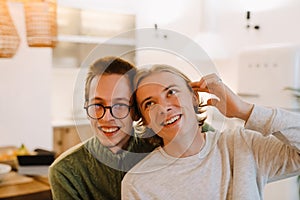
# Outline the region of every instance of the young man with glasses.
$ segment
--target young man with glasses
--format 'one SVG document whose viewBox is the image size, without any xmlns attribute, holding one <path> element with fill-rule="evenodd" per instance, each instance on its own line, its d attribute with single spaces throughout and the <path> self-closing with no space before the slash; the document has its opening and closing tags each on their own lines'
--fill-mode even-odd
<svg viewBox="0 0 300 200">
<path fill-rule="evenodd" d="M 85 92 L 85 103 L 84 107 L 91 124 L 94 135 L 91 139 L 70 149 L 57 158 L 50 168 L 49 175 L 52 191 L 53 199 L 121 199 L 121 181 L 127 171 L 156 147 L 148 142 L 148 140 L 136 137 L 133 128 L 133 121 L 137 120 L 132 94 L 133 94 L 133 87 L 132 80 L 136 73 L 136 68 L 132 65 L 124 60 L 114 57 L 106 57 L 98 60 L 90 66 L 86 79 Z"/>
</svg>

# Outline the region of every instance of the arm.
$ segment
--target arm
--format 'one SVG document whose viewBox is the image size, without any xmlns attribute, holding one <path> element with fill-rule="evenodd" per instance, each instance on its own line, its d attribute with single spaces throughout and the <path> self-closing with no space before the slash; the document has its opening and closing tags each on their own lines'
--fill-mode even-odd
<svg viewBox="0 0 300 200">
<path fill-rule="evenodd" d="M 273 135 L 282 142 L 289 146 L 290 146 L 300 152 L 300 115 L 295 113 L 280 109 L 274 109 L 255 105 L 253 110 L 246 124 L 245 123 L 245 128 L 257 131 L 261 133 L 265 136 Z"/>
<path fill-rule="evenodd" d="M 292 176 L 299 175 L 300 171 L 300 115 L 279 109 L 274 109 L 255 105 L 253 110 L 245 126 L 248 129 L 243 129 L 244 133 L 244 140 L 248 145 L 252 152 L 260 175 L 267 178 L 268 183 L 269 182 Z"/>
</svg>

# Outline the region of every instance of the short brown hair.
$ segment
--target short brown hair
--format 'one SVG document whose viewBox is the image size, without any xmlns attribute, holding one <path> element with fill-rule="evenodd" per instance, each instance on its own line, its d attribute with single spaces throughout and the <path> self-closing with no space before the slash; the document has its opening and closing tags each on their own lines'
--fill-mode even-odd
<svg viewBox="0 0 300 200">
<path fill-rule="evenodd" d="M 92 82 L 93 78 L 99 75 L 105 75 L 114 74 L 127 75 L 130 82 L 130 86 L 133 92 L 133 80 L 136 74 L 136 68 L 134 65 L 127 61 L 118 57 L 110 56 L 106 56 L 108 57 L 104 57 L 97 60 L 92 64 L 89 67 L 85 83 L 85 103 L 88 102 L 89 98 L 89 94 L 91 82 Z"/>
</svg>

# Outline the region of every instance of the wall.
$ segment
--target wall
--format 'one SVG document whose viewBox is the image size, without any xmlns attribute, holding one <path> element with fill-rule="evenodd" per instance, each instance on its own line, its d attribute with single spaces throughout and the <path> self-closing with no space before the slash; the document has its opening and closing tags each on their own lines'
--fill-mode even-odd
<svg viewBox="0 0 300 200">
<path fill-rule="evenodd" d="M 269 2 L 270 5 L 260 9 L 259 1 L 255 0 L 252 4 L 246 4 L 236 5 L 234 0 L 228 0 L 218 4 L 219 15 L 217 18 L 218 27 L 216 28 L 224 38 L 227 47 L 232 53 L 236 53 L 245 46 L 251 46 L 259 44 L 280 43 L 300 43 L 300 38 L 299 36 L 300 28 L 296 25 L 300 17 L 299 7 L 300 9 L 300 2 L 296 0 L 287 0 L 285 1 L 281 0 L 281 5 L 275 3 L 280 1 Z M 247 9 L 251 11 L 250 25 L 260 25 L 260 30 L 251 29 L 247 29 L 246 13 Z M 233 32 L 235 37 L 232 36 Z"/>
<path fill-rule="evenodd" d="M 263 45 L 277 43 L 285 43 L 300 44 L 300 27 L 297 25 L 300 18 L 300 2 L 296 0 L 284 0 L 268 1 L 264 2 L 256 0 L 242 1 L 238 2 L 233 0 L 227 0 L 223 1 L 219 0 L 205 0 L 205 3 L 210 5 L 206 21 L 208 28 L 219 34 L 222 39 L 225 48 L 229 56 L 227 60 L 217 62 L 217 66 L 222 75 L 224 80 L 229 83 L 233 89 L 237 89 L 238 63 L 238 55 L 244 48 L 257 45 Z M 260 29 L 258 30 L 245 28 L 247 24 L 246 15 L 246 11 L 251 10 L 250 26 L 259 25 Z M 210 13 L 216 13 L 213 15 Z"/>
<path fill-rule="evenodd" d="M 0 58 L 0 92 L 1 96 L 0 101 L 0 145 L 11 145 L 20 146 L 23 142 L 29 149 L 40 148 L 52 149 L 52 135 L 50 111 L 51 109 L 50 95 L 51 71 L 51 48 L 28 48 L 26 41 L 26 34 L 24 14 L 22 4 L 18 3 L 9 3 L 10 12 L 21 39 L 21 43 L 17 53 L 13 58 L 6 59 Z"/>
<path fill-rule="evenodd" d="M 146 1 L 148 0 L 144 0 L 137 2 L 136 19 L 136 27 L 138 28 L 136 34 L 138 51 L 136 53 L 136 63 L 138 67 L 151 64 L 164 63 L 175 67 L 186 73 L 192 80 L 199 79 L 199 73 L 194 69 L 198 70 L 197 66 L 199 66 L 204 59 L 206 63 L 208 58 L 205 52 L 200 48 L 195 47 L 193 39 L 200 31 L 203 18 L 203 1 L 195 0 L 181 1 L 183 0 L 166 0 L 162 1 L 158 0 Z M 146 27 L 149 30 L 141 30 Z M 157 24 L 157 30 L 154 29 Z"/>
</svg>

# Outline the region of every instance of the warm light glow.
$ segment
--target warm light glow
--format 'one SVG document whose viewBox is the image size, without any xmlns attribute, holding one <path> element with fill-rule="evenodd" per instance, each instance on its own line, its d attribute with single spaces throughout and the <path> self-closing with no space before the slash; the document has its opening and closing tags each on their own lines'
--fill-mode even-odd
<svg viewBox="0 0 300 200">
<path fill-rule="evenodd" d="M 226 59 L 228 56 L 228 54 L 224 44 L 223 40 L 220 35 L 213 32 L 201 32 L 194 40 L 199 46 L 205 50 L 209 57 L 210 57 L 213 59 Z"/>
<path fill-rule="evenodd" d="M 7 1 L 14 2 L 19 2 L 24 3 L 29 0 L 9 0 Z"/>
<path fill-rule="evenodd" d="M 229 0 L 227 5 L 229 9 L 237 10 L 244 9 L 242 10 L 259 11 L 272 10 L 283 6 L 291 3 L 291 1 L 296 1 L 294 0 L 243 0 L 239 1 L 233 0 Z"/>
<path fill-rule="evenodd" d="M 141 5 L 139 6 L 143 6 L 141 8 L 143 15 L 147 17 L 151 23 L 156 23 L 160 25 L 165 25 L 176 20 L 182 13 L 182 9 L 184 8 L 183 3 L 183 1 L 177 0 L 150 0 L 148 1 L 143 1 Z"/>
</svg>

